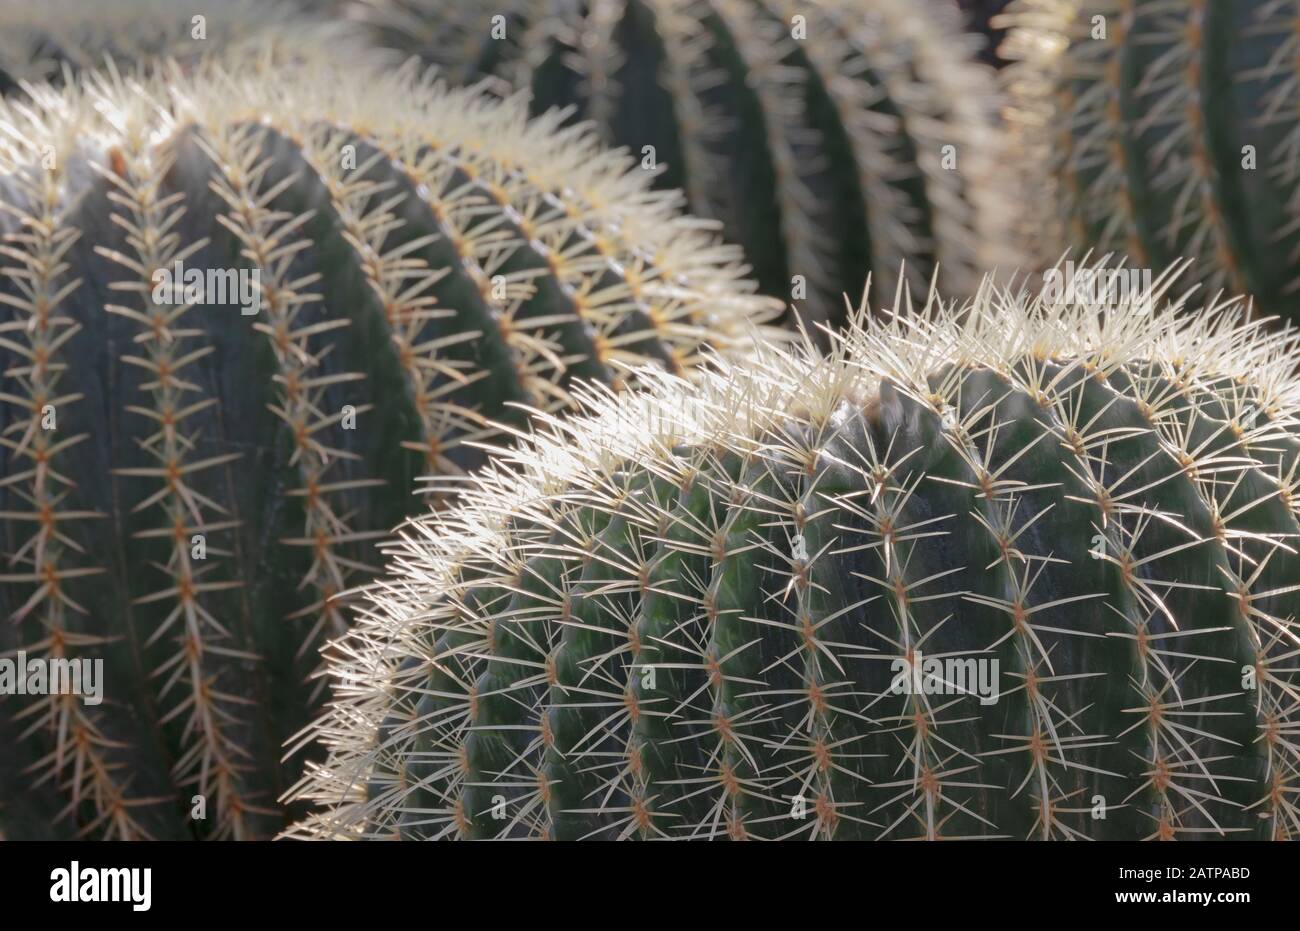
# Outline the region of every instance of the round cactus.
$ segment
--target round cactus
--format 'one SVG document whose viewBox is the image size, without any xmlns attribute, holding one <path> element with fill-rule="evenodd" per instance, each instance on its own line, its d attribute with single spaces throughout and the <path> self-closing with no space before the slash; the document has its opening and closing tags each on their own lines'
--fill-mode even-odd
<svg viewBox="0 0 1300 931">
<path fill-rule="evenodd" d="M 1212 292 L 1248 293 L 1262 311 L 1296 320 L 1300 308 L 1300 125 L 1294 104 L 1300 69 L 1295 23 L 1300 7 L 1286 0 L 1016 0 L 1002 21 L 1013 28 L 1001 54 L 1017 62 L 1005 72 L 1011 99 L 1008 121 L 1025 160 L 1026 203 L 1041 209 L 1025 211 L 1025 250 L 1050 265 L 1069 247 L 1126 255 L 1132 263 L 1160 269 L 1182 258 L 1194 259 L 1198 280 Z"/>
<path fill-rule="evenodd" d="M 693 387 L 667 375 L 641 396 L 586 392 L 586 418 L 551 424 L 481 475 L 458 508 L 411 521 L 390 549 L 392 573 L 373 587 L 366 615 L 335 657 L 336 707 L 316 728 L 330 755 L 296 790 L 325 807 L 290 836 L 442 838 L 1284 838 L 1300 833 L 1296 730 L 1300 433 L 1296 338 L 1243 323 L 1234 307 L 1214 306 L 1190 320 L 1162 306 L 1167 279 L 1133 303 L 1107 307 L 1047 302 L 987 287 L 971 302 L 858 319 L 829 356 L 780 350 L 710 375 Z"/>
<path fill-rule="evenodd" d="M 574 375 L 622 386 L 629 368 L 653 363 L 680 374 L 702 363 L 705 348 L 742 354 L 779 308 L 739 279 L 738 251 L 718 244 L 708 223 L 677 214 L 678 197 L 648 189 L 648 180 L 582 129 L 560 128 L 555 118 L 528 121 L 525 104 L 445 89 L 411 70 L 340 78 L 324 63 L 258 71 L 210 62 L 191 75 L 125 78 L 111 71 L 0 104 L 0 235 L 0 657 L 103 662 L 101 705 L 65 693 L 2 701 L 0 818 L 9 837 L 78 832 L 115 837 L 266 837 L 286 824 L 274 802 L 302 763 L 279 764 L 282 742 L 311 719 L 313 658 L 323 638 L 345 628 L 339 594 L 365 579 L 374 541 L 414 510 L 416 476 L 447 476 L 475 466 L 524 419 L 523 407 L 561 411 Z"/>
<path fill-rule="evenodd" d="M 484 78 L 531 91 L 533 112 L 569 107 L 573 119 L 593 120 L 607 142 L 627 147 L 664 187 L 684 189 L 693 213 L 723 219 L 728 239 L 743 246 L 764 292 L 791 302 L 806 320 L 843 323 L 845 294 L 860 295 L 869 272 L 876 288 L 892 293 L 902 266 L 909 284 L 923 293 L 935 270 L 948 293 L 970 293 L 980 270 L 1017 260 L 1006 248 L 1007 199 L 1000 192 L 995 86 L 990 71 L 973 59 L 980 39 L 963 33 L 959 11 L 947 0 L 597 0 L 518 0 L 486 6 L 476 0 L 365 0 L 355 8 L 381 45 L 435 61 L 456 82 Z"/>
</svg>

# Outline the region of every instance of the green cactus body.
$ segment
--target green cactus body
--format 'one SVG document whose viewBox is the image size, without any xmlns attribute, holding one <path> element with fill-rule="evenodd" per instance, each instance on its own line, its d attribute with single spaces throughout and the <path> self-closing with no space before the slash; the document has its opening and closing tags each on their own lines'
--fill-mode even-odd
<svg viewBox="0 0 1300 931">
<path fill-rule="evenodd" d="M 561 411 L 574 375 L 621 386 L 627 365 L 691 371 L 707 346 L 740 353 L 780 308 L 746 293 L 735 251 L 718 245 L 708 225 L 677 214 L 677 198 L 656 191 L 586 132 L 528 119 L 524 105 L 441 88 L 407 71 L 339 79 L 326 64 L 260 71 L 208 64 L 193 75 L 133 79 L 101 74 L 0 105 L 0 123 L 14 128 L 0 140 L 0 554 L 0 654 L 104 661 L 102 705 L 62 695 L 1 698 L 0 816 L 8 836 L 267 837 L 286 824 L 275 802 L 303 766 L 299 757 L 281 766 L 281 744 L 309 720 L 322 686 L 308 681 L 321 643 L 345 629 L 340 594 L 366 579 L 374 541 L 414 510 L 416 476 L 442 477 L 441 493 L 525 420 L 521 406 Z M 251 291 L 163 290 L 156 270 L 176 271 L 178 261 L 191 272 L 217 270 Z"/>
<path fill-rule="evenodd" d="M 339 705 L 316 729 L 331 755 L 297 790 L 324 809 L 289 833 L 294 837 L 639 838 L 1286 838 L 1298 833 L 1295 654 L 1300 566 L 1294 548 L 1300 457 L 1295 337 L 1271 335 L 1223 306 L 1186 320 L 1167 307 L 1047 305 L 987 288 L 970 304 L 919 308 L 883 321 L 860 317 L 830 355 L 776 350 L 689 386 L 668 376 L 643 396 L 586 393 L 587 417 L 545 429 L 480 476 L 459 507 L 410 522 L 390 551 L 393 572 L 374 587 L 368 611 L 333 667 Z"/>
<path fill-rule="evenodd" d="M 981 270 L 1016 261 L 1006 249 L 1007 199 L 999 195 L 994 85 L 990 72 L 973 60 L 975 39 L 962 33 L 958 11 L 942 0 L 597 0 L 590 2 L 443 3 L 432 0 L 366 0 L 355 7 L 381 45 L 436 61 L 456 81 L 488 77 L 531 92 L 533 112 L 570 107 L 573 119 L 592 120 L 608 142 L 629 148 L 645 167 L 659 170 L 658 185 L 686 190 L 693 213 L 723 219 L 728 239 L 744 247 L 763 292 L 788 300 L 809 321 L 843 323 L 845 291 L 856 300 L 869 272 L 876 288 L 893 294 L 904 261 L 908 284 L 923 293 L 935 271 L 948 293 L 969 293 Z"/>
<path fill-rule="evenodd" d="M 1027 186 L 1036 173 L 1039 187 L 1027 199 L 1026 248 L 1050 265 L 1069 247 L 1125 256 L 1134 264 L 1161 269 L 1182 258 L 1193 260 L 1198 282 L 1210 291 L 1251 294 L 1258 310 L 1294 319 L 1300 309 L 1300 126 L 1294 103 L 1300 70 L 1295 23 L 1300 7 L 1284 0 L 1018 0 L 1001 20 L 1012 28 L 1001 54 L 1018 61 L 1004 72 L 1011 97 L 1008 120 L 1025 158 Z"/>
</svg>

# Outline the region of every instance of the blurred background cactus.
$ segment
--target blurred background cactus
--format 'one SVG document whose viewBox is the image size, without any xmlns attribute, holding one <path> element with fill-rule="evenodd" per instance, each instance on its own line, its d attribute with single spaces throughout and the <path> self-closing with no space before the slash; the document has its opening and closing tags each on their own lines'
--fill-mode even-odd
<svg viewBox="0 0 1300 931">
<path fill-rule="evenodd" d="M 718 244 L 710 225 L 678 214 L 679 195 L 649 190 L 649 179 L 580 128 L 561 128 L 556 117 L 529 122 L 523 102 L 442 89 L 414 72 L 353 73 L 341 81 L 329 61 L 263 68 L 244 60 L 128 77 L 111 70 L 0 102 L 0 301 L 0 654 L 38 659 L 104 659 L 103 705 L 87 705 L 75 694 L 5 698 L 0 716 L 0 820 L 8 837 L 266 837 L 284 825 L 276 799 L 302 765 L 297 756 L 281 766 L 282 745 L 318 708 L 317 649 L 348 622 L 340 592 L 368 578 L 372 541 L 414 510 L 416 476 L 452 476 L 483 462 L 486 445 L 509 441 L 497 424 L 522 425 L 521 405 L 553 412 L 567 407 L 572 377 L 622 386 L 625 365 L 651 364 L 685 374 L 709 351 L 746 353 L 779 308 L 740 278 L 739 251 Z"/>
<path fill-rule="evenodd" d="M 722 218 L 728 240 L 743 245 L 763 292 L 791 302 L 806 320 L 841 324 L 845 317 L 844 293 L 856 300 L 869 273 L 876 288 L 892 294 L 904 262 L 907 283 L 923 293 L 936 269 L 948 294 L 968 294 L 981 271 L 1018 260 L 1007 248 L 1005 229 L 1011 202 L 1003 194 L 995 86 L 990 71 L 975 61 L 979 38 L 964 32 L 960 11 L 948 0 L 677 0 L 518 0 L 487 6 L 473 0 L 361 0 L 351 12 L 372 30 L 376 44 L 436 62 L 457 83 L 495 77 L 499 87 L 529 89 L 536 114 L 554 106 L 571 108 L 571 119 L 594 121 L 605 142 L 627 147 L 646 169 L 659 171 L 658 186 L 686 190 L 693 213 Z"/>
<path fill-rule="evenodd" d="M 862 320 L 831 356 L 775 350 L 689 385 L 666 376 L 647 394 L 587 393 L 587 413 L 520 445 L 510 464 L 481 473 L 459 507 L 413 521 L 391 548 L 391 574 L 374 587 L 368 612 L 332 669 L 339 704 L 316 731 L 331 753 L 298 790 L 324 807 L 290 836 L 337 838 L 1127 839 L 1294 838 L 1300 830 L 1295 647 L 1300 565 L 1296 552 L 1300 431 L 1296 344 L 1217 306 L 1188 317 L 1160 307 L 1169 279 L 1124 305 L 1044 304 L 988 287 L 973 304 L 900 308 L 898 317 Z"/>
<path fill-rule="evenodd" d="M 1258 312 L 1300 320 L 1300 119 L 1296 106 L 1300 68 L 1299 6 L 1286 0 L 1016 0 L 1001 21 L 1012 29 L 1001 54 L 1016 61 L 1005 73 L 1010 96 L 1008 120 L 1026 183 L 1021 246 L 1041 264 L 1052 265 L 1067 247 L 1127 257 L 1131 265 L 1161 269 L 1182 258 L 1193 259 L 1196 279 L 1208 292 L 1249 293 Z"/>
</svg>

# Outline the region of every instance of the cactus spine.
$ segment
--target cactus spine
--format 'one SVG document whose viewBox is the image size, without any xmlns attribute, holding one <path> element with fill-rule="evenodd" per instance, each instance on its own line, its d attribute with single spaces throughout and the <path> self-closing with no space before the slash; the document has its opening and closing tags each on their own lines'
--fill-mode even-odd
<svg viewBox="0 0 1300 931">
<path fill-rule="evenodd" d="M 585 393 L 586 418 L 553 424 L 479 476 L 459 508 L 412 521 L 391 548 L 392 573 L 374 587 L 366 615 L 333 665 L 338 706 L 317 728 L 330 756 L 297 790 L 324 807 L 292 836 L 444 838 L 1286 838 L 1298 833 L 1296 723 L 1300 429 L 1295 334 L 1272 334 L 1223 305 L 1188 319 L 1166 307 L 1049 305 L 987 286 L 970 305 L 926 306 L 883 319 L 860 318 L 829 356 L 775 349 L 689 386 L 667 375 L 644 396 Z"/>
<path fill-rule="evenodd" d="M 1013 28 L 1001 54 L 1018 61 L 1005 72 L 1012 100 L 1008 119 L 1025 155 L 1026 176 L 1038 175 L 1038 187 L 1026 200 L 1043 208 L 1027 212 L 1026 238 L 1040 245 L 1039 258 L 1050 265 L 1069 246 L 1125 255 L 1136 265 L 1162 268 L 1181 258 L 1193 259 L 1198 281 L 1211 291 L 1252 294 L 1258 310 L 1294 319 L 1300 310 L 1300 125 L 1294 104 L 1300 72 L 1296 24 L 1300 6 L 1289 0 L 1017 0 L 1003 20 Z"/>
<path fill-rule="evenodd" d="M 1005 37 L 1005 25 L 997 19 L 1010 0 L 957 0 L 966 20 L 967 28 L 986 37 L 988 41 L 981 56 L 983 60 L 996 67 L 1000 67 L 1004 63 L 998 54 L 998 48 Z"/>
<path fill-rule="evenodd" d="M 647 181 L 585 131 L 527 119 L 524 104 L 444 89 L 410 70 L 340 79 L 325 63 L 262 70 L 210 62 L 193 74 L 127 78 L 111 71 L 0 103 L 0 183 L 0 615 L 0 654 L 38 659 L 104 659 L 102 706 L 66 694 L 3 699 L 0 816 L 8 836 L 259 837 L 284 826 L 276 800 L 302 762 L 280 767 L 281 743 L 309 720 L 316 648 L 345 627 L 338 594 L 366 578 L 370 543 L 411 511 L 415 476 L 455 474 L 482 461 L 484 443 L 503 443 L 500 425 L 521 424 L 519 405 L 561 411 L 574 374 L 621 386 L 626 365 L 656 364 L 683 373 L 698 365 L 705 346 L 740 352 L 779 308 L 747 294 L 732 250 L 717 244 L 706 224 L 676 214 L 677 197 L 648 190 Z M 177 263 L 253 284 L 243 296 L 201 289 L 158 289 Z"/>
<path fill-rule="evenodd" d="M 892 293 L 904 260 L 909 284 L 923 293 L 935 269 L 948 293 L 970 293 L 981 270 L 1016 260 L 1006 249 L 1007 199 L 999 195 L 995 88 L 989 71 L 972 59 L 977 39 L 962 33 L 959 13 L 943 0 L 611 0 L 497 4 L 419 0 L 367 0 L 356 7 L 381 45 L 425 56 L 461 82 L 489 75 L 532 92 L 534 113 L 554 106 L 573 107 L 573 118 L 594 120 L 604 138 L 661 169 L 658 184 L 687 191 L 692 212 L 723 219 L 728 239 L 743 246 L 764 292 L 791 301 L 807 320 L 844 322 L 843 292 L 858 296 L 869 272 L 877 287 Z"/>
</svg>

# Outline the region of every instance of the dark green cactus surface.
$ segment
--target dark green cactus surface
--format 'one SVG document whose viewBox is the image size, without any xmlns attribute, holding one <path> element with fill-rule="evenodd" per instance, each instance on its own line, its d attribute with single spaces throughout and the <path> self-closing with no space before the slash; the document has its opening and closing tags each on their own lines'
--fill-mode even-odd
<svg viewBox="0 0 1300 931">
<path fill-rule="evenodd" d="M 831 356 L 775 351 L 689 387 L 669 378 L 646 397 L 590 392 L 587 417 L 543 432 L 516 452 L 517 471 L 495 466 L 457 508 L 411 522 L 391 550 L 391 574 L 374 588 L 367 614 L 333 664 L 339 706 L 317 728 L 331 755 L 298 789 L 324 806 L 292 836 L 439 838 L 1189 838 L 1292 838 L 1300 831 L 1297 733 L 1300 434 L 1295 341 L 1242 323 L 1237 312 L 1214 307 L 1192 320 L 1136 303 L 1107 308 L 1047 304 L 985 290 L 972 306 L 914 308 L 888 321 L 859 321 Z"/>
<path fill-rule="evenodd" d="M 1127 256 L 1130 264 L 1159 269 L 1181 259 L 1193 259 L 1196 279 L 1208 292 L 1251 295 L 1259 312 L 1300 320 L 1300 113 L 1296 106 L 1300 74 L 1300 6 L 1294 0 L 1016 0 L 1000 22 L 1013 28 L 1000 53 L 1017 62 L 1004 72 L 1011 96 L 1008 122 L 1023 164 L 1025 250 L 1050 266 L 1068 248 Z"/>
<path fill-rule="evenodd" d="M 103 662 L 101 704 L 70 694 L 0 696 L 0 822 L 7 837 L 268 837 L 286 823 L 277 799 L 302 769 L 300 754 L 282 763 L 283 743 L 309 721 L 324 689 L 310 680 L 320 646 L 347 626 L 341 593 L 368 578 L 376 539 L 417 508 L 416 476 L 451 476 L 480 463 L 505 426 L 523 423 L 522 405 L 554 412 L 567 407 L 572 376 L 622 386 L 627 364 L 691 371 L 705 349 L 740 352 L 779 308 L 749 294 L 731 250 L 593 138 L 468 91 L 446 91 L 411 72 L 338 76 L 328 61 L 291 68 L 210 65 L 162 78 L 93 74 L 65 89 L 39 88 L 1 104 L 0 209 L 0 657 Z"/>
<path fill-rule="evenodd" d="M 592 120 L 608 143 L 627 147 L 662 187 L 685 190 L 693 213 L 723 219 L 728 240 L 743 246 L 763 292 L 791 302 L 805 320 L 844 323 L 844 292 L 857 301 L 869 273 L 878 292 L 893 293 L 904 262 L 907 282 L 923 294 L 936 270 L 948 294 L 969 294 L 982 271 L 1017 261 L 1007 249 L 1008 200 L 1001 194 L 995 95 L 991 71 L 974 60 L 979 38 L 963 33 L 960 12 L 947 0 L 540 0 L 520 0 L 486 5 L 475 0 L 362 0 L 354 9 L 381 46 L 435 61 L 454 82 L 480 79 L 529 92 L 535 114 L 552 107 L 570 108 L 573 120 Z"/>
</svg>

